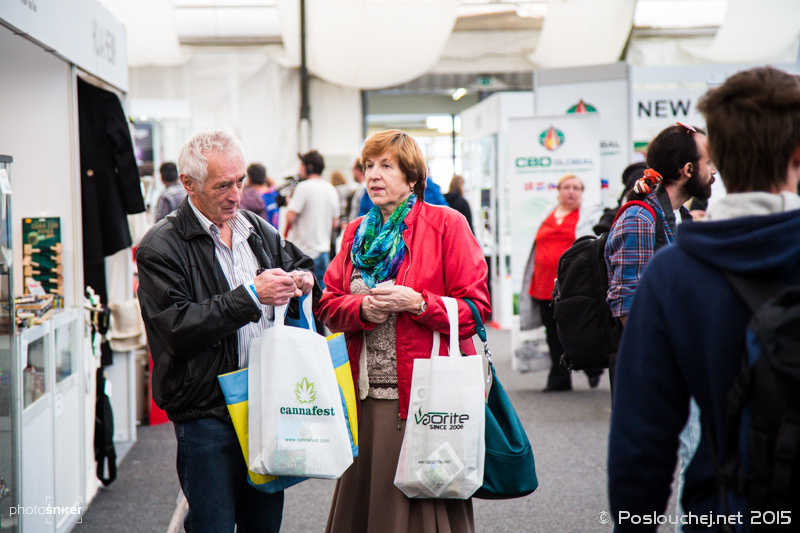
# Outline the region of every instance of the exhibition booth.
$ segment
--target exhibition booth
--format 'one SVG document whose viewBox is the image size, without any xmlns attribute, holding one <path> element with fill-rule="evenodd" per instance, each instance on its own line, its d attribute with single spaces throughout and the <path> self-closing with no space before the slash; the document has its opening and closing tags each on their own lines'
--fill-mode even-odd
<svg viewBox="0 0 800 533">
<path fill-rule="evenodd" d="M 112 135 L 104 105 L 115 106 L 112 97 L 124 100 L 127 84 L 125 28 L 94 0 L 78 0 L 70 2 L 4 2 L 0 4 L 0 173 L 0 449 L 0 531 L 51 532 L 68 531 L 78 521 L 99 488 L 94 451 L 95 428 L 96 370 L 103 367 L 115 417 L 114 437 L 119 461 L 136 436 L 134 351 L 110 351 L 102 361 L 99 334 L 93 334 L 92 325 L 100 305 L 132 301 L 134 273 L 130 248 L 124 237 L 128 227 L 124 215 L 119 224 L 119 239 L 109 239 L 104 211 L 119 202 L 121 195 L 108 192 L 108 187 L 120 187 L 121 174 L 108 175 L 92 158 L 116 158 L 113 166 L 123 167 L 120 157 L 99 140 Z M 91 278 L 105 300 L 84 305 L 85 276 Z M 90 155 L 82 142 L 91 141 L 98 154 Z M 89 216 L 91 207 L 101 212 L 97 219 Z M 124 204 L 120 209 L 129 212 L 137 207 Z"/>
</svg>

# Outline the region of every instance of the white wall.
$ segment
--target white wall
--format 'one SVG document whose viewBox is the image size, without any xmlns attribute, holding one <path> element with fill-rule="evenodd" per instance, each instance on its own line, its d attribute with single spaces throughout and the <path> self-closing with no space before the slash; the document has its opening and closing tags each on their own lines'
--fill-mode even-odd
<svg viewBox="0 0 800 533">
<path fill-rule="evenodd" d="M 80 304 L 78 288 L 82 279 L 81 258 L 75 256 L 83 250 L 79 245 L 80 228 L 75 226 L 75 218 L 80 221 L 79 195 L 75 187 L 78 179 L 77 160 L 77 133 L 73 131 L 74 115 L 73 81 L 69 65 L 21 37 L 15 35 L 5 28 L 0 26 L 0 140 L 0 153 L 13 156 L 14 161 L 11 167 L 15 290 L 15 294 L 22 294 L 22 217 L 60 217 L 63 247 L 64 285 L 67 306 Z"/>
</svg>

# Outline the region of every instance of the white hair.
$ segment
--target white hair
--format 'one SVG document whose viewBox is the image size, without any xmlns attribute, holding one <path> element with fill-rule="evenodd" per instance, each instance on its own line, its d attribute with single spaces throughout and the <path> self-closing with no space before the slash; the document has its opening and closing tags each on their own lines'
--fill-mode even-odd
<svg viewBox="0 0 800 533">
<path fill-rule="evenodd" d="M 219 129 L 207 129 L 194 134 L 180 150 L 177 160 L 178 172 L 189 176 L 198 186 L 202 188 L 207 177 L 208 161 L 207 155 L 213 152 L 234 155 L 239 154 L 244 162 L 244 151 L 240 140 L 229 132 Z"/>
</svg>

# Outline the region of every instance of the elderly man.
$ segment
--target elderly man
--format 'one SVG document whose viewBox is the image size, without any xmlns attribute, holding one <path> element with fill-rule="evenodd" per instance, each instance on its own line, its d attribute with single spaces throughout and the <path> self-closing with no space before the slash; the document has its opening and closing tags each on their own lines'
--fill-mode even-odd
<svg viewBox="0 0 800 533">
<path fill-rule="evenodd" d="M 188 194 L 177 210 L 150 229 L 138 247 L 139 298 L 154 364 L 152 380 L 154 399 L 174 424 L 178 444 L 177 463 L 178 477 L 190 508 L 184 523 L 186 532 L 230 532 L 279 531 L 282 513 L 283 493 L 269 494 L 257 491 L 247 484 L 247 467 L 216 376 L 247 366 L 250 340 L 272 325 L 273 306 L 288 304 L 291 299 L 314 289 L 313 261 L 290 243 L 282 241 L 275 229 L 257 216 L 239 209 L 245 174 L 245 160 L 239 140 L 224 131 L 214 130 L 195 134 L 181 150 L 178 160 L 180 178 Z"/>
</svg>

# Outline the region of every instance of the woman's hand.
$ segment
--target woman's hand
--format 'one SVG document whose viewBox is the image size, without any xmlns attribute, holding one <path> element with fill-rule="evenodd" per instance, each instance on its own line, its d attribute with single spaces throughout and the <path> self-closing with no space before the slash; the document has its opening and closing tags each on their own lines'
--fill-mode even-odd
<svg viewBox="0 0 800 533">
<path fill-rule="evenodd" d="M 372 296 L 368 295 L 362 300 L 360 313 L 363 321 L 379 324 L 385 322 L 388 318 L 391 312 L 385 309 L 386 306 L 381 304 Z"/>
<path fill-rule="evenodd" d="M 369 294 L 373 297 L 379 308 L 388 312 L 401 312 L 405 311 L 419 314 L 420 310 L 420 306 L 423 301 L 422 294 L 409 287 L 398 285 L 372 288 Z"/>
</svg>

